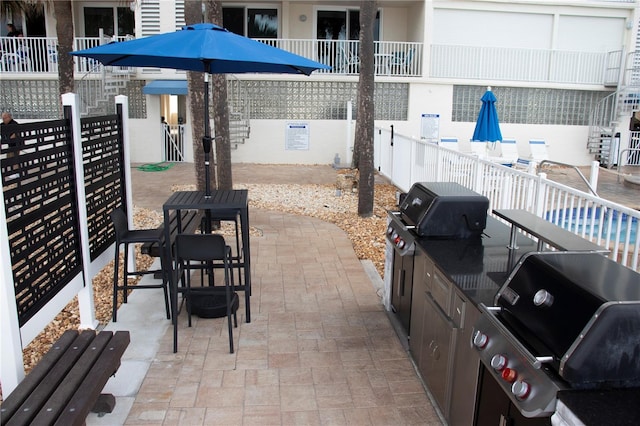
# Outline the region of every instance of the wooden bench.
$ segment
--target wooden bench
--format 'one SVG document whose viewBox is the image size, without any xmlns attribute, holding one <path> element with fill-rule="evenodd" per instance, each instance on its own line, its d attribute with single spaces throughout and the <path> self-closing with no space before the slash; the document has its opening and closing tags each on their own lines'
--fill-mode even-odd
<svg viewBox="0 0 640 426">
<path fill-rule="evenodd" d="M 537 250 L 542 251 L 544 243 L 563 251 L 587 251 L 603 253 L 608 253 L 608 250 L 578 235 L 564 229 L 525 210 L 515 209 L 502 209 L 500 210 L 492 210 L 494 214 L 512 224 L 510 242 L 510 248 L 517 248 L 517 228 L 521 229 L 537 238 L 538 242 Z"/>
<path fill-rule="evenodd" d="M 191 210 L 180 211 L 180 221 L 178 221 L 178 216 L 174 211 L 170 216 L 170 234 L 172 248 L 175 243 L 175 238 L 178 234 L 178 230 L 180 227 L 182 233 L 193 233 L 200 227 L 202 219 L 202 215 L 201 211 Z M 161 243 L 144 243 L 141 247 L 141 253 L 154 257 L 162 257 L 165 236 L 164 229 L 164 223 L 158 227 L 158 230 L 162 232 Z"/>
<path fill-rule="evenodd" d="M 110 394 L 100 394 L 108 380 L 119 368 L 122 356 L 130 341 L 129 331 L 102 331 L 98 333 L 90 330 L 79 332 L 75 330 L 67 330 L 33 369 L 5 400 L 0 407 L 1 425 L 83 425 L 89 412 L 108 413 L 112 412 L 115 405 L 115 397 Z"/>
</svg>

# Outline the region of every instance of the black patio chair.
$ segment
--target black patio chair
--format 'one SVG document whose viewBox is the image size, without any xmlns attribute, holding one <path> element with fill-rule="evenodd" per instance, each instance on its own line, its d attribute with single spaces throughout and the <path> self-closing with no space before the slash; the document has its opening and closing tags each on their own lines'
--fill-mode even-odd
<svg viewBox="0 0 640 426">
<path fill-rule="evenodd" d="M 231 249 L 225 242 L 224 238 L 217 234 L 179 234 L 176 238 L 176 257 L 178 265 L 178 275 L 184 284 L 181 290 L 185 298 L 188 318 L 188 325 L 191 326 L 191 315 L 195 312 L 199 317 L 210 318 L 227 316 L 230 353 L 234 353 L 232 318 L 233 316 L 233 324 L 237 329 L 237 310 L 239 306 L 239 297 L 235 290 L 233 275 Z M 204 271 L 210 276 L 207 281 L 201 274 L 201 286 L 195 287 L 191 285 L 191 273 L 194 270 Z M 215 269 L 224 268 L 224 285 L 215 285 L 213 278 Z M 177 328 L 177 316 L 173 326 Z"/>
<path fill-rule="evenodd" d="M 152 270 L 128 271 L 128 256 L 130 244 L 141 244 L 149 242 L 156 242 L 161 245 L 162 229 L 137 229 L 133 230 L 129 229 L 127 216 L 123 209 L 117 208 L 111 212 L 110 216 L 114 227 L 116 236 L 114 270 L 113 293 L 113 307 L 112 318 L 113 322 L 117 322 L 117 309 L 118 291 L 123 291 L 123 303 L 127 303 L 128 291 L 135 289 L 163 289 L 167 319 L 171 318 L 170 314 L 168 284 L 167 274 L 162 269 Z M 139 276 L 149 274 L 158 274 L 162 274 L 162 283 L 156 284 L 138 284 L 132 286 L 128 285 L 128 278 L 132 276 Z M 124 245 L 123 284 L 119 285 L 119 258 L 121 245 Z"/>
</svg>

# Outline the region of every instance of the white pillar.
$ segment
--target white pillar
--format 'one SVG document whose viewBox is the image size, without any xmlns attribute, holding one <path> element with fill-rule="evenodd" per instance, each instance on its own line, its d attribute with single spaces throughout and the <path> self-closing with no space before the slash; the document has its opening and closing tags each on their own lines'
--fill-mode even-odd
<svg viewBox="0 0 640 426">
<path fill-rule="evenodd" d="M 122 117 L 123 151 L 124 162 L 121 166 L 125 173 L 125 179 L 126 209 L 128 217 L 128 225 L 130 229 L 134 229 L 133 220 L 133 208 L 132 193 L 131 172 L 130 149 L 129 126 L 129 117 L 128 100 L 127 96 L 121 95 L 115 96 L 115 103 L 122 106 Z M 129 250 L 129 258 L 124 261 L 128 261 L 128 271 L 136 271 L 135 262 L 135 250 Z"/>
<path fill-rule="evenodd" d="M 352 143 L 354 139 L 352 127 L 353 125 L 353 109 L 352 100 L 348 100 L 347 103 L 346 120 L 347 118 L 347 131 L 345 160 L 345 164 L 351 165 L 352 159 L 352 153 L 353 147 Z"/>
<path fill-rule="evenodd" d="M 78 98 L 76 94 L 72 93 L 67 93 L 62 95 L 62 105 L 71 107 L 71 132 L 73 139 L 75 179 L 76 183 L 76 194 L 78 209 L 80 240 L 80 244 L 83 261 L 83 270 L 84 286 L 78 293 L 78 299 L 80 318 L 80 329 L 95 329 L 99 323 L 96 319 L 95 314 L 94 295 L 92 281 L 92 275 L 90 271 L 90 254 L 89 237 L 87 225 L 88 221 L 88 216 L 86 208 L 86 196 L 84 184 L 84 173 L 82 149 L 80 114 L 78 106 Z"/>
<path fill-rule="evenodd" d="M 12 269 L 6 213 L 4 207 L 0 209 L 0 311 L 0 357 L 0 378 L 4 399 L 10 394 L 25 376 L 23 362 L 21 339 Z M 4 194 L 0 190 L 0 205 L 5 206 Z"/>
</svg>

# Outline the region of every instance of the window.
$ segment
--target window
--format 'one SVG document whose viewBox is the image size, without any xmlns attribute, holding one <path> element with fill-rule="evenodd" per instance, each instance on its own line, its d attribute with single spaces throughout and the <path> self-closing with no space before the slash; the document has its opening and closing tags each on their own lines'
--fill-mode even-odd
<svg viewBox="0 0 640 426">
<path fill-rule="evenodd" d="M 85 37 L 95 37 L 99 36 L 99 30 L 102 28 L 105 35 L 111 36 L 115 35 L 122 36 L 135 34 L 135 23 L 134 12 L 127 7 L 84 7 L 84 23 Z M 117 28 L 117 33 L 113 30 Z"/>
<path fill-rule="evenodd" d="M 317 39 L 328 40 L 359 40 L 359 10 L 319 10 L 317 13 Z M 376 14 L 376 19 L 374 25 L 374 40 L 379 42 L 379 32 L 380 14 L 378 10 Z"/>
<path fill-rule="evenodd" d="M 277 9 L 269 8 L 223 7 L 223 27 L 234 33 L 252 38 L 277 38 L 278 34 L 278 13 Z"/>
<path fill-rule="evenodd" d="M 277 38 L 278 32 L 278 23 L 277 10 L 273 9 L 248 9 L 248 27 L 247 36 L 251 38 Z"/>
</svg>

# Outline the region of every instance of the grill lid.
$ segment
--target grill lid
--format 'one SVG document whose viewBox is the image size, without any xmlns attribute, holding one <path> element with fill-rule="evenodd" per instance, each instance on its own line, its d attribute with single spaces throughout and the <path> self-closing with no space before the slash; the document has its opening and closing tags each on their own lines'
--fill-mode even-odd
<svg viewBox="0 0 640 426">
<path fill-rule="evenodd" d="M 559 374 L 576 387 L 596 387 L 605 383 L 617 387 L 640 386 L 640 365 L 637 361 L 640 357 L 640 274 L 629 269 L 600 254 L 579 252 L 548 252 L 544 253 L 529 253 L 523 257 L 497 294 L 495 302 L 506 312 L 504 316 L 514 329 L 526 330 L 527 334 L 536 337 L 535 341 L 527 342 L 540 352 L 550 351 L 556 360 Z"/>
<path fill-rule="evenodd" d="M 407 224 L 415 226 L 416 233 L 421 236 L 448 238 L 466 238 L 480 235 L 486 226 L 487 211 L 489 206 L 489 199 L 454 182 L 423 182 L 413 184 L 400 206 L 401 217 Z"/>
</svg>

